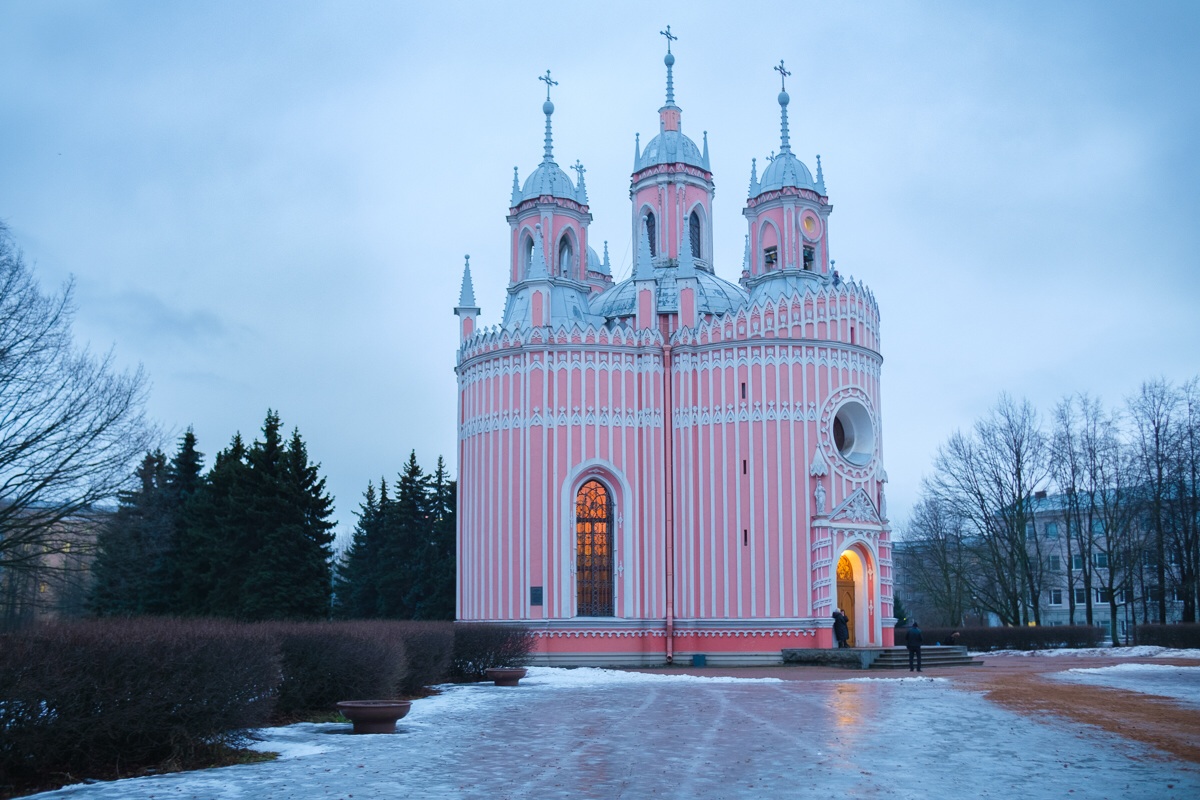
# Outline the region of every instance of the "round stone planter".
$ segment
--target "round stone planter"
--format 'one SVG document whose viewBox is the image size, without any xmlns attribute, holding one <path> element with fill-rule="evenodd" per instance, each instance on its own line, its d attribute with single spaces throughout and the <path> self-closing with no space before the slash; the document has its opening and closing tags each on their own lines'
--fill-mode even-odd
<svg viewBox="0 0 1200 800">
<path fill-rule="evenodd" d="M 342 701 L 337 703 L 337 708 L 353 725 L 353 734 L 379 733 L 394 733 L 397 720 L 405 716 L 411 708 L 411 701 L 369 700 L 361 701 Z"/>
<path fill-rule="evenodd" d="M 492 680 L 496 686 L 517 686 L 520 679 L 526 676 L 527 672 L 526 668 L 490 668 L 485 671 L 487 679 Z"/>
</svg>

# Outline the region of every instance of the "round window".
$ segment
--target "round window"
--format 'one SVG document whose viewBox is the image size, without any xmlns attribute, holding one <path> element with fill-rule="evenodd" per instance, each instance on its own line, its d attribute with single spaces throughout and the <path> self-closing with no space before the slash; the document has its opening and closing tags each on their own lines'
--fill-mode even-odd
<svg viewBox="0 0 1200 800">
<path fill-rule="evenodd" d="M 875 433 L 870 414 L 864 405 L 854 400 L 849 400 L 839 407 L 833 422 L 833 436 L 835 446 L 840 455 L 853 465 L 862 466 L 870 462 L 873 456 L 875 445 Z"/>
</svg>

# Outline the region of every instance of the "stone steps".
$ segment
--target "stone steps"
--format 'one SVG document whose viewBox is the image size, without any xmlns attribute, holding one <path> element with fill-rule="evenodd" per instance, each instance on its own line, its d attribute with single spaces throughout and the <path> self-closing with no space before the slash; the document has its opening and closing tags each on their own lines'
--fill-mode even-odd
<svg viewBox="0 0 1200 800">
<path fill-rule="evenodd" d="M 983 662 L 970 656 L 965 646 L 946 646 L 933 645 L 921 647 L 922 669 L 952 666 L 980 666 Z M 908 649 L 902 646 L 883 649 L 870 665 L 869 669 L 908 669 Z"/>
</svg>

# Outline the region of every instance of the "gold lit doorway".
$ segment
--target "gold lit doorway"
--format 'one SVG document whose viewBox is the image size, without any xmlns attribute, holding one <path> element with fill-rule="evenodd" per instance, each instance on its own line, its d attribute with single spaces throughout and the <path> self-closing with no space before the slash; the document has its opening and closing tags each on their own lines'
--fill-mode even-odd
<svg viewBox="0 0 1200 800">
<path fill-rule="evenodd" d="M 837 605 L 847 617 L 849 633 L 848 643 L 850 647 L 856 647 L 856 637 L 855 633 L 856 619 L 855 601 L 856 591 L 853 568 L 849 557 L 843 553 L 838 562 L 837 569 Z"/>
</svg>

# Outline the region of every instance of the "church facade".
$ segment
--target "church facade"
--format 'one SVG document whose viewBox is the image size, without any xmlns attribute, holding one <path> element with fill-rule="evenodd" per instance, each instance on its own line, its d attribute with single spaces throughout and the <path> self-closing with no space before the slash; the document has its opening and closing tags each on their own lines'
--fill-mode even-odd
<svg viewBox="0 0 1200 800">
<path fill-rule="evenodd" d="M 535 631 L 542 664 L 662 664 L 703 654 L 710 663 L 779 663 L 783 648 L 832 647 L 831 614 L 836 606 L 848 613 L 855 646 L 892 646 L 892 562 L 882 457 L 879 310 L 866 286 L 838 275 L 830 258 L 830 204 L 818 155 L 816 176 L 790 149 L 787 90 L 780 91 L 780 147 L 760 176 L 754 164 L 743 213 L 747 226 L 745 258 L 737 284 L 717 277 L 712 261 L 714 185 L 706 134 L 700 145 L 683 133 L 681 108 L 675 104 L 669 28 L 666 102 L 659 110 L 659 134 L 643 146 L 636 142 L 630 188 L 634 264 L 629 278 L 614 282 L 606 244 L 601 258 L 589 242 L 590 213 L 582 165 L 572 180 L 554 160 L 548 72 L 544 158 L 522 183 L 515 173 L 510 206 L 509 279 L 502 323 L 481 329 L 468 261 L 457 308 L 462 339 L 458 353 L 458 620 L 524 624 Z"/>
</svg>

